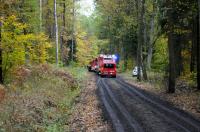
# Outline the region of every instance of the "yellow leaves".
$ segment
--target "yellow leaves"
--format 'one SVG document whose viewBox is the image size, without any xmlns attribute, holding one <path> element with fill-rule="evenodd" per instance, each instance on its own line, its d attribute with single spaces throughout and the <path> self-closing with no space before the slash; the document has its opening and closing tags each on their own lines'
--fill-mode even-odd
<svg viewBox="0 0 200 132">
<path fill-rule="evenodd" d="M 183 34 L 191 32 L 190 30 L 185 29 L 181 29 L 177 27 L 177 28 L 174 29 L 174 32 L 178 34 Z"/>
<path fill-rule="evenodd" d="M 24 24 L 16 22 L 17 18 L 13 15 L 3 21 L 3 25 L 2 30 L 3 30 L 2 35 L 2 40 L 3 58 L 3 63 L 4 71 L 8 69 L 14 65 L 19 65 L 24 64 L 24 60 L 25 60 L 24 56 L 25 52 L 24 47 L 19 38 L 21 37 L 21 32 L 23 32 L 23 28 L 27 27 Z"/>
<path fill-rule="evenodd" d="M 17 20 L 16 16 L 14 15 L 9 16 L 7 19 L 2 19 L 3 23 L 3 29 L 6 33 L 6 31 L 11 31 L 15 33 L 19 34 L 23 32 L 23 30 L 27 28 L 27 25 L 23 23 L 19 23 Z"/>
<path fill-rule="evenodd" d="M 48 54 L 47 50 L 52 47 L 51 43 L 49 42 L 48 41 L 48 37 L 43 33 L 41 33 L 37 35 L 29 36 L 31 38 L 29 38 L 30 40 L 29 41 L 31 42 L 27 43 L 26 47 L 28 51 L 27 52 L 28 56 L 30 57 L 30 61 L 33 63 L 45 63 L 48 58 Z"/>
<path fill-rule="evenodd" d="M 0 16 L 0 22 L 3 23 L 3 18 L 4 17 Z"/>
<path fill-rule="evenodd" d="M 18 66 L 22 65 L 26 63 L 45 63 L 48 58 L 48 52 L 47 50 L 52 47 L 49 41 L 47 36 L 43 33 L 36 34 L 28 33 L 24 34 L 24 30 L 26 30 L 27 26 L 28 25 L 18 22 L 16 16 L 13 15 L 3 20 L 1 17 L 1 21 L 3 21 L 2 32 L 2 46 L 1 44 L 3 51 L 3 66 L 4 74 L 6 74 L 6 70 L 7 71 L 14 66 Z"/>
<path fill-rule="evenodd" d="M 152 66 L 154 69 L 163 70 L 165 68 L 168 63 L 168 56 L 167 41 L 168 41 L 166 37 L 163 35 L 159 37 L 154 46 L 155 50 L 155 53 L 153 55 L 153 62 Z"/>
<path fill-rule="evenodd" d="M 94 43 L 97 41 L 96 38 L 86 35 L 88 34 L 84 32 L 80 32 L 77 36 L 76 38 L 77 46 L 77 58 L 79 65 L 84 66 L 82 65 L 86 65 L 90 62 L 89 61 L 93 59 L 93 56 L 97 56 L 97 45 Z"/>
</svg>

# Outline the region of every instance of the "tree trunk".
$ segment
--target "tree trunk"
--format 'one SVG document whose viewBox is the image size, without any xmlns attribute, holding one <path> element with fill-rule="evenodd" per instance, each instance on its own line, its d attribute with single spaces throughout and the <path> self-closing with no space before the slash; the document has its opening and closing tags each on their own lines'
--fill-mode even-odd
<svg viewBox="0 0 200 132">
<path fill-rule="evenodd" d="M 168 41 L 169 57 L 169 82 L 168 89 L 168 93 L 174 93 L 175 91 L 176 75 L 175 60 L 175 55 L 174 51 L 175 53 L 174 46 L 174 36 L 173 31 L 170 31 L 168 35 Z"/>
<path fill-rule="evenodd" d="M 124 40 L 122 40 L 123 38 L 122 36 L 122 39 L 119 39 L 119 44 L 121 47 L 120 48 L 120 52 L 123 62 L 121 69 L 121 71 L 125 72 L 124 71 L 124 64 L 125 66 L 124 61 L 124 53 L 125 55 L 124 50 L 124 46 L 122 41 Z"/>
<path fill-rule="evenodd" d="M 146 72 L 146 67 L 145 63 L 142 63 L 142 67 L 143 75 L 144 80 L 148 80 L 147 71 Z"/>
<path fill-rule="evenodd" d="M 61 34 L 60 37 L 61 35 L 60 44 L 60 55 L 61 61 L 65 64 L 66 64 L 65 60 L 66 62 L 63 51 L 65 41 L 64 43 L 64 35 L 66 24 L 65 16 L 66 10 L 66 5 L 65 0 L 63 0 L 63 7 L 62 20 L 63 22 Z"/>
<path fill-rule="evenodd" d="M 198 19 L 197 14 L 195 17 L 194 15 L 192 26 L 192 37 L 193 35 L 192 39 L 192 43 L 191 56 L 190 68 L 190 72 L 194 72 L 196 63 L 196 59 L 197 51 L 196 53 L 197 45 L 198 41 L 197 43 L 198 35 L 197 36 L 198 29 Z"/>
<path fill-rule="evenodd" d="M 175 72 L 176 70 L 175 75 L 176 78 L 180 76 L 182 71 L 183 71 L 182 58 L 181 52 L 182 50 L 182 45 L 183 41 L 182 43 L 183 38 L 182 40 L 183 35 L 181 34 L 173 34 L 174 41 L 173 42 L 174 53 L 174 57 L 175 63 L 174 62 L 175 66 Z"/>
<path fill-rule="evenodd" d="M 74 59 L 74 49 L 75 45 L 74 47 L 75 43 L 75 38 L 74 34 L 75 30 L 75 0 L 73 0 L 73 25 L 72 29 L 73 27 L 72 32 L 72 39 L 71 52 L 71 60 L 73 63 Z"/>
<path fill-rule="evenodd" d="M 145 0 L 144 0 L 142 4 L 142 12 L 144 13 L 143 16 L 143 43 L 144 51 L 146 54 L 147 51 L 147 26 L 145 12 L 146 14 L 145 7 Z M 146 65 L 147 61 L 146 60 L 146 55 L 147 54 L 141 56 L 143 57 L 142 60 L 142 71 L 144 80 L 148 80 L 147 76 Z"/>
<path fill-rule="evenodd" d="M 58 46 L 58 28 L 57 15 L 57 9 L 56 0 L 54 0 L 54 15 L 55 23 L 55 27 L 56 37 L 55 35 L 56 41 L 55 39 L 56 45 L 56 63 L 58 66 L 58 53 L 59 55 Z"/>
<path fill-rule="evenodd" d="M 148 47 L 147 63 L 147 68 L 150 69 L 151 69 L 151 64 L 152 58 L 153 54 L 152 56 L 153 52 L 153 42 L 154 38 L 153 40 L 154 36 L 154 12 L 152 15 L 150 29 L 150 41 Z"/>
<path fill-rule="evenodd" d="M 139 28 L 138 35 L 138 44 L 137 51 L 137 55 L 138 69 L 137 67 L 138 71 L 138 75 L 137 78 L 140 82 L 141 80 L 141 76 L 142 60 L 142 48 L 144 44 L 144 12 L 145 14 L 144 9 L 145 0 L 142 0 L 140 5 L 138 9 L 139 13 L 138 14 L 138 21 L 139 19 L 138 23 L 139 21 L 138 28 Z"/>
<path fill-rule="evenodd" d="M 2 34 L 1 36 L 2 30 L 2 23 L 0 20 L 0 83 L 3 84 L 3 75 L 2 64 L 3 66 L 2 61 L 2 47 L 1 49 L 2 46 L 2 42 L 1 44 L 2 38 Z"/>
<path fill-rule="evenodd" d="M 197 35 L 197 43 L 198 41 L 197 46 L 197 85 L 199 91 L 200 89 L 200 41 L 199 37 L 200 37 L 199 33 L 200 29 L 200 0 L 198 0 L 198 26 L 197 30 L 198 28 Z"/>
<path fill-rule="evenodd" d="M 175 14 L 173 14 L 174 12 L 172 8 L 169 10 L 168 11 L 168 20 L 169 24 L 168 27 L 169 25 L 168 38 L 168 46 L 169 62 L 169 75 L 168 80 L 169 78 L 168 87 L 168 93 L 173 93 L 175 92 L 176 76 L 176 69 L 175 54 L 174 43 L 175 45 L 176 38 L 175 38 L 176 36 L 174 32 L 174 23 L 175 23 L 173 15 Z M 172 7 L 172 3 L 170 1 L 169 3 L 167 3 L 171 6 L 169 7 Z"/>
<path fill-rule="evenodd" d="M 137 11 L 138 26 L 137 35 L 138 39 L 137 52 L 137 68 L 138 66 L 137 71 L 138 69 L 137 74 L 138 72 L 137 77 L 137 78 L 140 82 L 141 80 L 141 74 L 140 70 L 141 72 L 142 58 L 142 41 L 143 37 L 142 33 L 143 35 L 142 26 L 143 21 L 142 17 L 143 19 L 142 12 L 140 10 L 140 5 L 141 5 L 139 1 L 137 1 L 137 6 L 138 4 Z"/>
<path fill-rule="evenodd" d="M 40 0 L 40 31 L 42 31 L 42 10 L 43 12 L 42 7 L 42 0 Z"/>
<path fill-rule="evenodd" d="M 153 11 L 151 15 L 150 28 L 150 40 L 148 44 L 148 48 L 147 63 L 147 68 L 150 69 L 151 69 L 151 63 L 153 55 L 153 46 L 154 40 L 155 26 L 155 22 L 156 8 L 156 4 L 154 0 L 153 2 Z"/>
<path fill-rule="evenodd" d="M 63 26 L 65 29 L 66 25 L 66 20 L 65 16 L 66 12 L 66 2 L 65 4 L 66 0 L 63 0 L 64 4 L 63 5 Z"/>
</svg>

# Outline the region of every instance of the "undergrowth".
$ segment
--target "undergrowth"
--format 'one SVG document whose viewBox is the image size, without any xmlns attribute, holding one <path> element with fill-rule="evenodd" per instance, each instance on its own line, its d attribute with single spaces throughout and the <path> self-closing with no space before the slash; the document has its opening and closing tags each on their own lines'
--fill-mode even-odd
<svg viewBox="0 0 200 132">
<path fill-rule="evenodd" d="M 22 132 L 31 131 L 46 131 L 51 132 L 68 131 L 68 117 L 71 113 L 75 102 L 80 93 L 81 89 L 81 83 L 83 82 L 86 75 L 86 70 L 83 68 L 74 68 L 70 67 L 66 68 L 58 68 L 54 66 L 45 65 L 36 66 L 22 67 L 16 68 L 12 74 L 13 75 L 6 87 L 7 91 L 6 97 L 0 105 L 0 131 L 18 131 Z"/>
<path fill-rule="evenodd" d="M 168 82 L 165 82 L 164 77 L 164 73 L 154 72 L 149 72 L 147 73 L 148 77 L 148 80 L 147 81 L 143 80 L 140 82 L 138 81 L 137 76 L 132 76 L 132 71 L 127 71 L 120 74 L 126 79 L 131 80 L 135 82 L 149 84 L 153 85 L 155 89 L 162 89 L 166 88 L 166 83 Z"/>
<path fill-rule="evenodd" d="M 152 85 L 155 89 L 159 90 L 163 90 L 167 91 L 168 85 L 168 79 L 167 75 L 164 72 L 148 71 L 147 70 L 148 80 L 143 80 L 140 82 L 138 81 L 136 76 L 133 77 L 132 75 L 132 71 L 127 71 L 120 74 L 125 78 L 131 80 L 135 82 L 148 84 Z M 178 78 L 176 80 L 176 90 L 183 91 L 191 91 L 195 90 L 197 86 L 196 77 L 195 73 L 189 73 L 184 75 L 182 75 Z"/>
</svg>

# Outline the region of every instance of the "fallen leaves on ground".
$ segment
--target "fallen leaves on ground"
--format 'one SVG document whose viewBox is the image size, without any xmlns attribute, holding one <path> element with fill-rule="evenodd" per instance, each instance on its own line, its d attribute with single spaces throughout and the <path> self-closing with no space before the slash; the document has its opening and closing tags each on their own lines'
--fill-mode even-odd
<svg viewBox="0 0 200 132">
<path fill-rule="evenodd" d="M 0 131 L 14 131 L 18 132 L 33 131 L 41 131 L 39 132 L 47 131 L 52 129 L 56 131 L 63 131 L 65 126 L 67 126 L 67 123 L 69 112 L 74 101 L 80 91 L 78 85 L 76 81 L 71 74 L 66 71 L 60 70 L 47 65 L 40 65 L 32 67 L 19 67 L 15 72 L 13 79 L 10 84 L 6 87 L 7 91 L 5 98 L 0 104 Z M 15 86 L 15 89 L 11 88 Z"/>
<path fill-rule="evenodd" d="M 79 102 L 74 109 L 74 111 L 72 115 L 71 114 L 70 125 L 70 131 L 77 132 L 77 131 L 98 132 L 110 132 L 112 131 L 111 126 L 108 122 L 105 122 L 103 118 L 103 114 L 101 108 L 100 103 L 97 97 L 96 92 L 97 86 L 96 88 L 96 83 L 95 76 L 91 74 L 87 75 L 89 76 L 85 87 L 82 91 L 79 100 Z"/>
</svg>

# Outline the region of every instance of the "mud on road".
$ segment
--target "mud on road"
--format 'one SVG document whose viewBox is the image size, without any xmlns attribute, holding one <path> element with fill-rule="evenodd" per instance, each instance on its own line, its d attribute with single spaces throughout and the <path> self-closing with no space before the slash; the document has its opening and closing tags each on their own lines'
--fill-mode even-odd
<svg viewBox="0 0 200 132">
<path fill-rule="evenodd" d="M 200 132 L 200 120 L 195 118 L 189 114 L 174 107 L 167 102 L 162 100 L 159 98 L 133 86 L 127 83 L 120 78 L 112 79 L 114 78 L 97 78 L 98 93 L 99 97 L 103 105 L 105 110 L 105 114 L 109 119 L 112 122 L 114 131 L 124 132 Z"/>
</svg>

